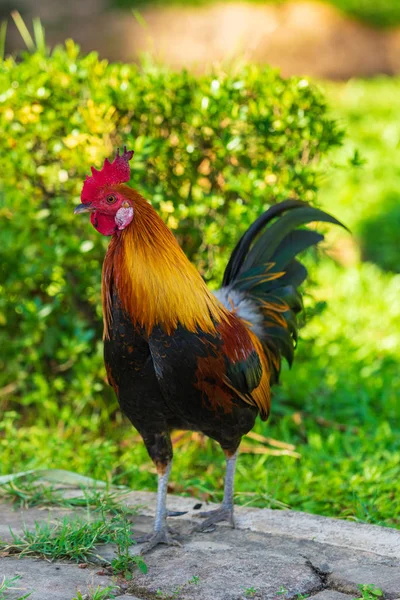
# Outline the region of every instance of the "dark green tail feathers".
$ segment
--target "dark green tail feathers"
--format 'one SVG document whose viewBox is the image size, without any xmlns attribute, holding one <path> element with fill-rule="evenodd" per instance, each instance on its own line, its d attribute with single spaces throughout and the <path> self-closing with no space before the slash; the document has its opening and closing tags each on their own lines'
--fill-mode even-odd
<svg viewBox="0 0 400 600">
<path fill-rule="evenodd" d="M 298 200 L 286 200 L 270 208 L 255 221 L 242 237 L 233 251 L 225 271 L 222 285 L 238 292 L 244 293 L 259 307 L 263 314 L 263 333 L 261 340 L 268 356 L 272 357 L 272 382 L 276 382 L 279 376 L 281 356 L 285 357 L 291 366 L 294 350 L 297 339 L 297 322 L 296 315 L 302 308 L 302 298 L 297 289 L 307 277 L 307 270 L 296 258 L 297 254 L 319 243 L 324 239 L 323 235 L 313 230 L 296 228 L 312 222 L 328 222 L 347 228 L 335 218 L 323 211 Z"/>
</svg>

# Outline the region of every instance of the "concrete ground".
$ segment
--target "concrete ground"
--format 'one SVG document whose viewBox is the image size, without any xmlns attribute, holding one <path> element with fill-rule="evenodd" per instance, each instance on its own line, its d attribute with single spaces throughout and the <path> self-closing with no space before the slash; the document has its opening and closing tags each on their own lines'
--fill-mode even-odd
<svg viewBox="0 0 400 600">
<path fill-rule="evenodd" d="M 214 532 L 189 535 L 189 530 L 197 521 L 196 514 L 202 506 L 193 499 L 170 496 L 168 504 L 170 510 L 189 511 L 185 516 L 169 519 L 181 536 L 182 547 L 159 547 L 145 557 L 148 568 L 147 575 L 135 570 L 132 581 L 118 581 L 109 576 L 98 566 L 81 567 L 67 562 L 54 562 L 33 558 L 21 558 L 0 554 L 0 579 L 19 575 L 18 590 L 6 593 L 6 600 L 16 600 L 30 591 L 29 600 L 74 600 L 79 589 L 84 599 L 92 600 L 95 588 L 115 585 L 115 594 L 122 600 L 162 599 L 167 600 L 236 600 L 248 598 L 271 600 L 311 597 L 315 600 L 349 600 L 360 595 L 357 584 L 373 584 L 383 590 L 384 598 L 390 600 L 400 599 L 400 532 L 392 529 L 321 517 L 298 512 L 238 507 L 236 512 L 237 528 L 233 530 L 221 524 Z M 16 532 L 20 532 L 24 524 L 30 529 L 36 521 L 54 520 L 72 512 L 60 509 L 17 509 L 5 504 L 0 504 L 0 539 L 10 540 L 10 527 Z M 155 494 L 134 492 L 127 497 L 128 504 L 143 506 L 134 522 L 133 530 L 139 534 L 150 531 L 155 504 Z M 108 560 L 114 555 L 113 547 L 99 547 L 99 554 Z M 132 546 L 132 553 L 138 552 L 140 546 Z"/>
</svg>

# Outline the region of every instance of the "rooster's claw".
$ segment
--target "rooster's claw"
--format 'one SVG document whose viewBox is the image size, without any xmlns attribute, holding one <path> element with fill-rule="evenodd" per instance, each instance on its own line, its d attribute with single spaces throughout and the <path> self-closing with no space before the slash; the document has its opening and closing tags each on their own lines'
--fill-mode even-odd
<svg viewBox="0 0 400 600">
<path fill-rule="evenodd" d="M 138 543 L 146 542 L 140 551 L 140 554 L 143 555 L 149 552 L 159 544 L 165 544 L 171 546 L 182 546 L 171 534 L 169 529 L 166 527 L 157 532 L 154 532 L 145 536 L 141 538 L 137 538 L 136 541 Z"/>
<path fill-rule="evenodd" d="M 235 524 L 233 512 L 233 507 L 223 506 L 215 510 L 204 512 L 199 513 L 197 516 L 206 520 L 204 522 L 194 527 L 191 531 L 191 533 L 198 532 L 210 532 L 215 530 L 217 523 L 225 521 L 230 523 L 230 525 L 235 529 Z"/>
</svg>

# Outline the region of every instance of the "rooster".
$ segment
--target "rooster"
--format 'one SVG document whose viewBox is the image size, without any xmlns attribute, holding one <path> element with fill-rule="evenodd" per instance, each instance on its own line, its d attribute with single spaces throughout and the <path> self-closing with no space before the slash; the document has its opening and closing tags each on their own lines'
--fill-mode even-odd
<svg viewBox="0 0 400 600">
<path fill-rule="evenodd" d="M 83 185 L 80 205 L 75 208 L 75 213 L 89 212 L 92 225 L 102 234 L 111 238 L 104 262 L 102 276 L 102 298 L 104 322 L 104 357 L 108 380 L 114 389 L 121 408 L 141 435 L 158 472 L 157 506 L 153 532 L 146 537 L 143 554 L 160 543 L 176 545 L 177 541 L 167 525 L 166 497 L 173 454 L 170 431 L 177 429 L 201 432 L 219 443 L 226 457 L 226 473 L 222 505 L 217 510 L 200 514 L 206 520 L 195 529 L 205 531 L 226 520 L 233 525 L 234 472 L 241 438 L 253 428 L 257 414 L 266 421 L 270 408 L 270 387 L 278 381 L 283 356 L 291 365 L 297 337 L 296 315 L 302 309 L 302 300 L 297 288 L 307 276 L 306 268 L 295 258 L 298 253 L 322 241 L 324 236 L 313 230 L 296 228 L 313 221 L 324 221 L 341 225 L 335 218 L 298 200 L 287 200 L 270 208 L 253 223 L 235 247 L 225 270 L 221 289 L 213 294 L 185 255 L 171 232 L 149 203 L 136 191 L 124 184 L 130 179 L 129 161 L 134 153 L 125 149 L 111 164 L 106 158 L 101 171 L 92 168 Z"/>
</svg>

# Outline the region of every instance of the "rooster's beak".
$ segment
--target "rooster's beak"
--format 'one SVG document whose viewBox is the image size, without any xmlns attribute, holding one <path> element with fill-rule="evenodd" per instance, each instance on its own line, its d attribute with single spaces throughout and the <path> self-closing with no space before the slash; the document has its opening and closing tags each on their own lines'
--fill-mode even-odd
<svg viewBox="0 0 400 600">
<path fill-rule="evenodd" d="M 79 214 L 85 212 L 91 212 L 93 209 L 90 203 L 86 204 L 81 204 L 77 206 L 74 210 L 74 214 Z"/>
</svg>

